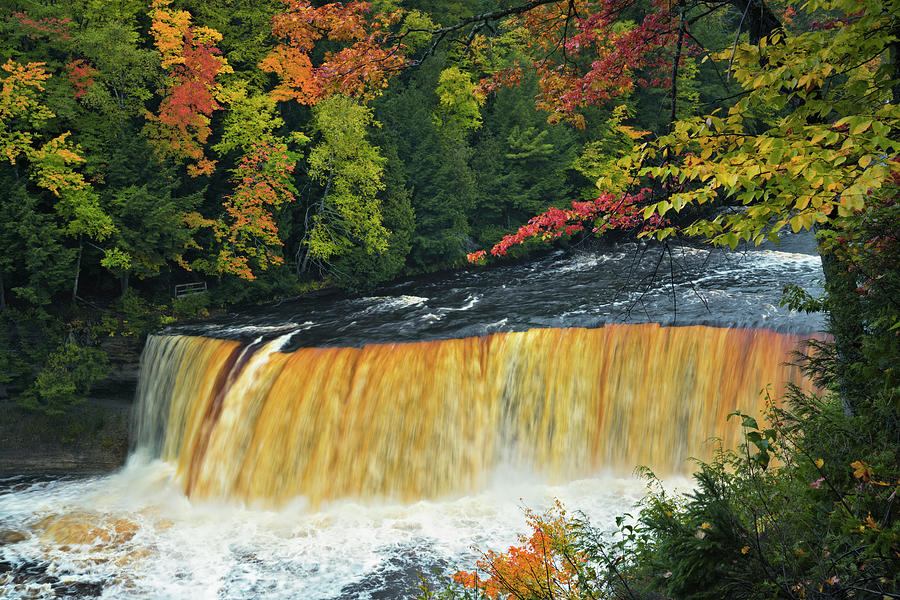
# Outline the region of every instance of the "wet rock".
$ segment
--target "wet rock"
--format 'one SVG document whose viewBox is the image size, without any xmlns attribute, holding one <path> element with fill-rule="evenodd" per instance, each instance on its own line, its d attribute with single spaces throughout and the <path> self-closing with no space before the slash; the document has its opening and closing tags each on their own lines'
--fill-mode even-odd
<svg viewBox="0 0 900 600">
<path fill-rule="evenodd" d="M 26 540 L 28 536 L 26 534 L 19 531 L 11 530 L 0 530 L 0 545 L 12 544 L 20 542 Z"/>
<path fill-rule="evenodd" d="M 53 593 L 59 598 L 63 598 L 80 599 L 98 597 L 102 594 L 104 587 L 102 583 L 92 582 L 62 582 L 52 585 Z"/>
<path fill-rule="evenodd" d="M 385 563 L 366 575 L 358 582 L 345 586 L 341 591 L 338 600 L 349 600 L 361 597 L 366 597 L 372 600 L 392 600 L 399 597 L 419 596 L 423 576 L 427 578 L 428 574 L 445 569 L 447 564 L 440 560 L 430 560 L 422 556 L 420 552 L 410 549 L 391 556 Z"/>
<path fill-rule="evenodd" d="M 131 540 L 139 529 L 138 525 L 127 519 L 122 518 L 113 519 L 106 515 L 87 512 L 75 512 L 65 515 L 53 515 L 45 518 L 35 525 L 35 529 L 41 532 L 43 538 L 59 545 L 84 544 L 91 543 L 96 544 L 100 547 L 119 546 Z"/>
</svg>

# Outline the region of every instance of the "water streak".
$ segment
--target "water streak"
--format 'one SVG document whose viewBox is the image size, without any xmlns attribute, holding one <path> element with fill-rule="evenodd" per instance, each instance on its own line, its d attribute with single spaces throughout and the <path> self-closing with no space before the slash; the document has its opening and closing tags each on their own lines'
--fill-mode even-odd
<svg viewBox="0 0 900 600">
<path fill-rule="evenodd" d="M 637 465 L 647 465 L 662 474 L 688 472 L 687 457 L 710 458 L 713 446 L 704 442 L 714 435 L 733 447 L 740 433 L 726 415 L 737 409 L 754 414 L 764 404 L 766 386 L 772 398 L 780 397 L 789 381 L 807 387 L 796 367 L 784 366 L 801 337 L 768 331 L 703 327 L 663 327 L 647 324 L 609 326 L 598 329 L 541 329 L 454 340 L 366 346 L 362 348 L 304 348 L 285 355 L 272 344 L 262 347 L 189 336 L 156 336 L 149 339 L 143 362 L 138 446 L 177 465 L 178 479 L 189 496 L 279 505 L 301 496 L 314 505 L 342 498 L 409 501 L 469 492 L 485 487 L 499 470 L 512 467 L 540 473 L 547 481 L 564 481 L 605 471 L 628 473 Z"/>
</svg>

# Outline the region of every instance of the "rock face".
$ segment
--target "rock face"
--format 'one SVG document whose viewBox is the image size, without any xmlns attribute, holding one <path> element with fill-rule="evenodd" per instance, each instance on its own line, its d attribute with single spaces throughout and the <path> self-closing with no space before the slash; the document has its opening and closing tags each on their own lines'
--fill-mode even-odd
<svg viewBox="0 0 900 600">
<path fill-rule="evenodd" d="M 0 476 L 43 474 L 66 475 L 83 475 L 104 473 L 122 467 L 128 450 L 131 408 L 131 402 L 105 399 L 90 399 L 79 407 L 78 414 L 64 420 L 52 420 L 45 416 L 24 411 L 11 401 L 4 401 L 0 406 L 0 411 L 6 418 L 0 420 Z"/>
<path fill-rule="evenodd" d="M 105 473 L 123 466 L 128 451 L 132 409 L 139 371 L 139 362 L 143 339 L 136 337 L 115 336 L 102 341 L 101 347 L 109 355 L 112 371 L 109 377 L 96 383 L 91 391 L 92 397 L 73 409 L 69 415 L 59 419 L 23 410 L 11 399 L 0 393 L 0 462 L 0 478 L 15 475 L 87 475 Z"/>
</svg>

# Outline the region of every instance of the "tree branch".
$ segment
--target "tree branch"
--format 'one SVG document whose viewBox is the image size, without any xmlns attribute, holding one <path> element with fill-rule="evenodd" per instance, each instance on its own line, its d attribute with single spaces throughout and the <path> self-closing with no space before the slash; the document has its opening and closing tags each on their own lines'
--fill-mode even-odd
<svg viewBox="0 0 900 600">
<path fill-rule="evenodd" d="M 471 24 L 478 24 L 485 25 L 489 22 L 509 16 L 522 14 L 544 5 L 553 4 L 561 4 L 569 0 L 534 0 L 521 5 L 479 14 L 464 18 L 453 25 L 431 29 L 417 28 L 408 29 L 394 39 L 398 41 L 410 33 L 427 33 L 436 38 L 420 58 L 410 61 L 404 66 L 413 67 L 421 65 L 429 56 L 433 56 L 443 39 L 449 34 L 462 29 Z"/>
</svg>

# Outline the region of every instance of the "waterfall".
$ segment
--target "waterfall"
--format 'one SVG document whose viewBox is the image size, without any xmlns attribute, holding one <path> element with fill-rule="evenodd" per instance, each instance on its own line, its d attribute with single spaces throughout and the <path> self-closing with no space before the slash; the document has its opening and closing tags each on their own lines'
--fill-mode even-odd
<svg viewBox="0 0 900 600">
<path fill-rule="evenodd" d="M 278 505 L 300 496 L 314 505 L 340 498 L 416 500 L 476 490 L 503 468 L 524 469 L 560 482 L 605 471 L 630 473 L 636 465 L 647 465 L 661 475 L 690 471 L 689 457 L 711 458 L 714 436 L 732 448 L 740 439 L 739 426 L 726 416 L 737 409 L 754 414 L 765 405 L 766 397 L 780 398 L 789 382 L 809 388 L 796 367 L 785 365 L 804 336 L 761 330 L 645 325 L 609 325 L 598 329 L 542 329 L 452 340 L 279 351 L 280 341 L 253 344 L 191 336 L 151 336 L 144 351 L 138 393 L 136 447 L 177 466 L 178 482 L 189 496 Z"/>
</svg>

